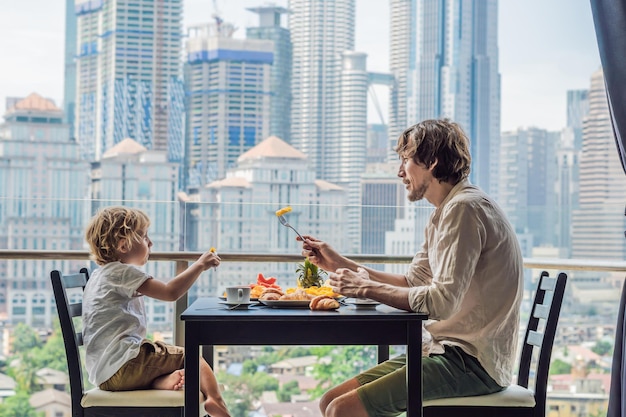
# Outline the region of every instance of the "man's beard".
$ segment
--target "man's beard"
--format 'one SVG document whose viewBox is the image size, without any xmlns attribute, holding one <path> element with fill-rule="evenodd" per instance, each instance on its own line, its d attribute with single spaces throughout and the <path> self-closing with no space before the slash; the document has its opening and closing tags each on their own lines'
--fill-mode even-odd
<svg viewBox="0 0 626 417">
<path fill-rule="evenodd" d="M 417 188 L 410 191 L 407 197 L 409 201 L 414 202 L 418 201 L 424 198 L 425 192 L 426 192 L 428 188 L 428 184 L 426 183 L 421 183 Z"/>
</svg>

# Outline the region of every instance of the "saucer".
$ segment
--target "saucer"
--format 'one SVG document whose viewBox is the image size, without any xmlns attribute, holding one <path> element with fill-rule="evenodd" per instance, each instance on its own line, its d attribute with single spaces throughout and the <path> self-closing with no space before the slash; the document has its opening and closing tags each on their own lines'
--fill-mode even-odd
<svg viewBox="0 0 626 417">
<path fill-rule="evenodd" d="M 355 308 L 360 309 L 375 309 L 380 303 L 376 301 L 370 299 L 356 298 L 352 298 L 348 300 L 347 299 L 347 304 L 351 304 L 355 306 Z"/>
<path fill-rule="evenodd" d="M 223 304 L 231 309 L 246 309 L 251 305 L 255 304 L 254 302 L 240 303 L 241 302 L 230 303 L 226 301 L 222 301 L 224 302 L 219 302 L 219 304 Z"/>
<path fill-rule="evenodd" d="M 250 297 L 250 302 L 257 302 L 258 300 L 258 298 L 254 297 Z M 218 298 L 222 301 L 226 301 L 228 299 L 224 296 L 219 296 Z"/>
</svg>

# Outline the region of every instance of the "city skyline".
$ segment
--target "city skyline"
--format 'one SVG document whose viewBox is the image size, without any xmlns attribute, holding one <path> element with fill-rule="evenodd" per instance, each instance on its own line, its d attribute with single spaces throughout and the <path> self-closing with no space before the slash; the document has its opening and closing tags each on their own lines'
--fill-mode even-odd
<svg viewBox="0 0 626 417">
<path fill-rule="evenodd" d="M 499 33 L 500 73 L 502 77 L 502 113 L 501 126 L 503 131 L 525 126 L 534 126 L 550 130 L 558 130 L 566 125 L 566 90 L 588 88 L 592 73 L 599 68 L 599 58 L 590 8 L 587 3 L 559 0 L 543 3 L 539 0 L 531 0 L 520 4 L 508 1 L 499 2 Z M 63 94 L 64 24 L 65 0 L 32 1 L 12 3 L 0 17 L 0 45 L 6 64 L 0 70 L 0 115 L 5 113 L 5 97 L 24 97 L 33 92 L 52 99 L 61 107 Z M 356 1 L 356 51 L 368 53 L 368 71 L 388 72 L 389 30 L 389 2 Z M 230 0 L 217 2 L 222 18 L 238 27 L 235 37 L 244 37 L 246 27 L 257 25 L 257 15 L 244 9 L 266 3 L 262 0 Z M 209 21 L 214 11 L 213 3 L 205 0 L 184 0 L 184 26 Z M 374 109 L 370 109 L 368 120 L 373 123 L 379 119 Z M 387 112 L 386 97 L 380 96 L 382 111 Z M 287 6 L 287 0 L 276 1 L 278 6 Z M 381 30 L 372 31 L 378 25 Z"/>
</svg>

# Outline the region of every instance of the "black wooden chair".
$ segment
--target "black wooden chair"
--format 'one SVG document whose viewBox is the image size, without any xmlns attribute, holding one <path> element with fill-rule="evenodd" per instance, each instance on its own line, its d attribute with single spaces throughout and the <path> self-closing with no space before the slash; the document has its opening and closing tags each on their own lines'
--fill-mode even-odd
<svg viewBox="0 0 626 417">
<path fill-rule="evenodd" d="M 145 390 L 114 392 L 104 391 L 97 388 L 85 391 L 83 381 L 82 365 L 79 347 L 83 344 L 82 331 L 77 331 L 73 321 L 80 319 L 82 314 L 82 292 L 89 278 L 88 269 L 82 268 L 78 274 L 64 275 L 55 269 L 51 273 L 51 280 L 65 346 L 69 373 L 71 397 L 72 417 L 184 417 L 184 391 L 150 390 Z M 71 303 L 66 290 L 74 288 L 81 288 L 81 302 Z"/>
<path fill-rule="evenodd" d="M 540 276 L 522 348 L 519 365 L 517 384 L 513 384 L 501 392 L 480 396 L 438 399 L 424 402 L 424 417 L 454 417 L 458 416 L 471 417 L 545 417 L 547 383 L 552 349 L 567 278 L 566 274 L 561 273 L 555 278 L 544 271 Z M 539 350 L 538 357 L 533 361 L 535 347 Z M 529 380 L 534 376 L 534 386 L 529 387 Z"/>
</svg>

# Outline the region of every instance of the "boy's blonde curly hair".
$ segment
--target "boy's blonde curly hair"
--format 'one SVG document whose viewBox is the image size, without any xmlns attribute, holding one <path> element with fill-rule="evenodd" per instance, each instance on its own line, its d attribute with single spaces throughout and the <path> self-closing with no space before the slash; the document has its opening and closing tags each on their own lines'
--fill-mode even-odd
<svg viewBox="0 0 626 417">
<path fill-rule="evenodd" d="M 126 241 L 128 249 L 132 248 L 133 243 L 138 242 L 144 237 L 140 234 L 150 226 L 150 220 L 146 213 L 140 210 L 121 206 L 114 206 L 101 209 L 93 216 L 88 225 L 85 234 L 85 238 L 89 245 L 92 259 L 99 265 L 103 265 L 112 262 L 119 261 L 119 256 L 118 249 L 120 242 Z"/>
</svg>

